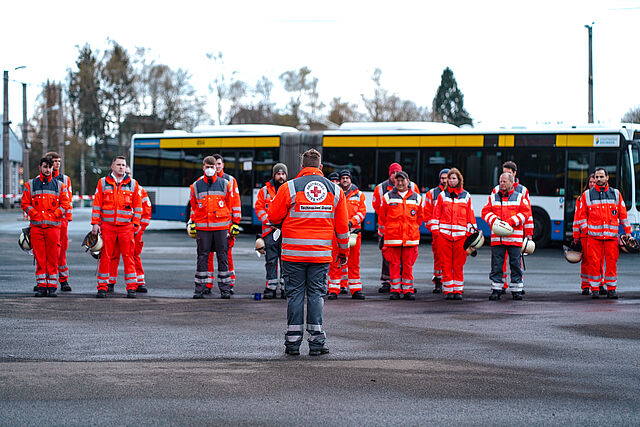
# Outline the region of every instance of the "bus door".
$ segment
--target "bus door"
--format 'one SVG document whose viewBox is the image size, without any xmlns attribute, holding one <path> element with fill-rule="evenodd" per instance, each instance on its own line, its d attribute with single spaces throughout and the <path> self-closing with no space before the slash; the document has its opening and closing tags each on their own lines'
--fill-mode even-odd
<svg viewBox="0 0 640 427">
<path fill-rule="evenodd" d="M 402 149 L 398 150 L 390 149 L 380 149 L 377 154 L 377 170 L 378 182 L 381 182 L 388 178 L 388 171 L 391 163 L 398 163 L 402 166 L 402 170 L 408 173 L 410 181 L 420 184 L 418 181 L 419 177 L 419 151 L 415 149 Z"/>
</svg>

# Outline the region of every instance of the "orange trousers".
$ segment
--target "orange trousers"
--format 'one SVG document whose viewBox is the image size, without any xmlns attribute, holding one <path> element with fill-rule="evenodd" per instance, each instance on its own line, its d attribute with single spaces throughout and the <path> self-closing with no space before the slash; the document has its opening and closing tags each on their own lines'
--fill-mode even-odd
<svg viewBox="0 0 640 427">
<path fill-rule="evenodd" d="M 111 266 L 111 261 L 114 257 L 117 249 L 123 258 L 126 290 L 135 290 L 137 287 L 135 263 L 133 259 L 134 243 L 134 227 L 132 223 L 125 225 L 117 226 L 102 222 L 101 229 L 103 244 L 99 264 L 97 278 L 97 286 L 98 290 L 108 290 L 108 286 Z"/>
<path fill-rule="evenodd" d="M 36 262 L 36 283 L 38 287 L 44 287 L 56 289 L 58 280 L 58 260 L 60 249 L 60 243 L 59 238 L 60 228 L 53 226 L 44 227 L 40 226 L 31 226 L 30 236 L 31 240 L 31 244 Z"/>
<path fill-rule="evenodd" d="M 418 253 L 418 246 L 384 246 L 382 250 L 383 255 L 389 263 L 390 281 L 391 287 L 390 292 L 414 293 L 414 289 L 413 285 L 414 281 L 413 272 L 413 267 L 417 259 Z"/>
<path fill-rule="evenodd" d="M 615 290 L 617 286 L 617 262 L 619 255 L 618 241 L 613 239 L 604 240 L 588 236 L 587 248 L 588 254 L 588 268 L 589 270 L 588 277 L 592 292 L 597 292 L 600 286 L 604 281 L 607 290 Z M 604 278 L 602 273 L 604 269 Z"/>
<path fill-rule="evenodd" d="M 334 243 L 332 253 L 332 258 L 334 261 L 330 263 L 329 271 L 328 292 L 338 294 L 341 288 L 348 288 L 351 294 L 357 291 L 362 291 L 362 285 L 360 275 L 360 260 L 361 236 L 358 234 L 357 240 L 355 245 L 349 249 L 347 264 L 341 267 L 335 261 L 338 255 L 337 244 L 334 238 Z"/>
<path fill-rule="evenodd" d="M 66 254 L 68 247 L 68 222 L 65 218 L 61 220 L 60 235 L 60 249 L 57 268 L 58 268 L 58 277 L 60 282 L 64 282 L 68 281 L 69 275 L 69 269 L 67 263 L 67 259 Z"/>
<path fill-rule="evenodd" d="M 141 260 L 141 252 L 143 248 L 144 242 L 142 241 L 143 231 L 141 231 L 137 234 L 134 234 L 134 250 L 133 257 L 136 273 L 136 286 L 145 285 L 145 280 L 144 271 Z M 119 248 L 119 246 L 115 246 L 110 265 L 108 284 L 111 285 L 115 285 L 117 281 L 119 263 L 121 255 Z"/>
<path fill-rule="evenodd" d="M 467 258 L 467 253 L 464 249 L 464 239 L 453 241 L 441 236 L 438 237 L 438 249 L 441 253 L 442 267 L 442 278 L 443 290 L 445 294 L 454 293 L 463 294 L 464 280 L 463 268 Z"/>
</svg>

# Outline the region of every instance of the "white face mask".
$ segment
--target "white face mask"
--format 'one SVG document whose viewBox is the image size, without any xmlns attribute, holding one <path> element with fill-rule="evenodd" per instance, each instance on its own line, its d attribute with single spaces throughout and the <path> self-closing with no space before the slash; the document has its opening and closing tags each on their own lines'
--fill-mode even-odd
<svg viewBox="0 0 640 427">
<path fill-rule="evenodd" d="M 211 177 L 215 175 L 215 167 L 208 167 L 206 168 L 205 168 L 204 172 L 207 177 Z"/>
</svg>

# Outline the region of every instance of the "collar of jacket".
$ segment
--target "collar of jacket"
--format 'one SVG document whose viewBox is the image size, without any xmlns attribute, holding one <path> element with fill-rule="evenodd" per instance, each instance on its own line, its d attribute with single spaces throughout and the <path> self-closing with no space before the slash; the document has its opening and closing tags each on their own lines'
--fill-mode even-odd
<svg viewBox="0 0 640 427">
<path fill-rule="evenodd" d="M 47 183 L 50 182 L 53 177 L 53 175 L 46 176 L 41 173 L 39 173 L 39 178 L 43 183 Z"/>
<path fill-rule="evenodd" d="M 106 177 L 107 182 L 108 181 L 112 181 L 110 183 L 114 186 L 118 184 L 118 183 L 113 173 L 109 173 Z M 124 184 L 128 183 L 131 179 L 129 175 L 125 173 L 125 174 L 119 184 Z"/>
<path fill-rule="evenodd" d="M 216 173 L 216 176 L 223 178 L 225 173 L 223 168 L 221 171 Z"/>
<path fill-rule="evenodd" d="M 349 188 L 345 192 L 344 190 L 342 191 L 346 194 L 344 195 L 349 195 L 353 193 L 353 192 L 357 192 L 359 190 L 357 186 L 356 185 L 352 183 Z"/>
<path fill-rule="evenodd" d="M 300 171 L 296 177 L 296 178 L 308 175 L 317 175 L 324 176 L 324 175 L 320 169 L 315 167 L 305 167 Z"/>
<path fill-rule="evenodd" d="M 505 194 L 502 190 L 499 191 L 501 195 L 501 197 L 507 197 L 511 195 L 515 190 L 515 187 L 511 187 L 513 188 Z"/>
<path fill-rule="evenodd" d="M 440 189 L 440 191 L 444 191 L 446 187 L 446 185 L 440 184 L 438 186 Z"/>
<path fill-rule="evenodd" d="M 594 188 L 599 192 L 605 192 L 609 190 L 609 186 L 607 182 L 604 186 L 600 186 L 596 184 Z"/>
<path fill-rule="evenodd" d="M 51 176 L 54 178 L 58 176 L 59 174 L 60 176 L 60 174 L 59 170 L 52 170 L 52 172 Z"/>
<path fill-rule="evenodd" d="M 209 177 L 203 174 L 202 178 L 207 184 L 211 184 L 214 183 L 218 176 L 219 175 L 216 175 Z"/>
<path fill-rule="evenodd" d="M 461 186 L 457 186 L 459 187 L 449 189 L 448 187 L 447 191 L 453 199 L 454 195 L 457 199 L 463 190 L 463 187 Z"/>
<path fill-rule="evenodd" d="M 411 187 L 407 187 L 406 193 L 403 198 L 403 200 L 405 199 L 414 193 L 415 193 Z M 391 191 L 396 193 L 396 194 L 400 195 L 400 192 L 394 187 Z"/>
</svg>

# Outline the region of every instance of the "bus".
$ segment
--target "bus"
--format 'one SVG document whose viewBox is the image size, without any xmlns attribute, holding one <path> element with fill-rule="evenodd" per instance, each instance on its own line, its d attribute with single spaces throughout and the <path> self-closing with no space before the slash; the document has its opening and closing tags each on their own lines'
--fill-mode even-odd
<svg viewBox="0 0 640 427">
<path fill-rule="evenodd" d="M 603 167 L 608 171 L 611 185 L 621 191 L 627 208 L 635 237 L 640 237 L 640 126 L 631 124 L 615 126 L 539 126 L 532 128 L 505 128 L 487 129 L 459 128 L 450 124 L 423 122 L 389 122 L 385 123 L 345 123 L 335 130 L 317 131 L 298 131 L 292 128 L 263 125 L 243 125 L 200 128 L 192 133 L 139 134 L 132 137 L 132 163 L 136 177 L 149 192 L 155 207 L 153 218 L 183 220 L 188 217 L 188 187 L 201 173 L 201 161 L 204 156 L 219 152 L 225 159 L 225 171 L 237 178 L 242 196 L 243 223 L 260 224 L 252 210 L 257 191 L 271 176 L 271 166 L 278 161 L 288 164 L 290 179 L 299 171 L 301 153 L 312 147 L 322 152 L 324 174 L 345 169 L 352 170 L 354 183 L 365 193 L 367 209 L 363 230 L 375 232 L 376 220 L 371 204 L 372 192 L 377 184 L 388 178 L 388 165 L 398 161 L 423 193 L 436 184 L 438 171 L 446 167 L 457 167 L 464 175 L 466 189 L 470 192 L 479 227 L 488 235 L 489 227 L 479 216 L 491 190 L 498 182 L 504 161 L 511 160 L 518 165 L 517 177 L 530 191 L 534 222 L 534 239 L 540 247 L 571 237 L 574 207 L 590 173 L 597 167 Z M 422 233 L 429 233 L 423 225 Z M 242 138 L 252 138 L 250 143 Z"/>
</svg>

